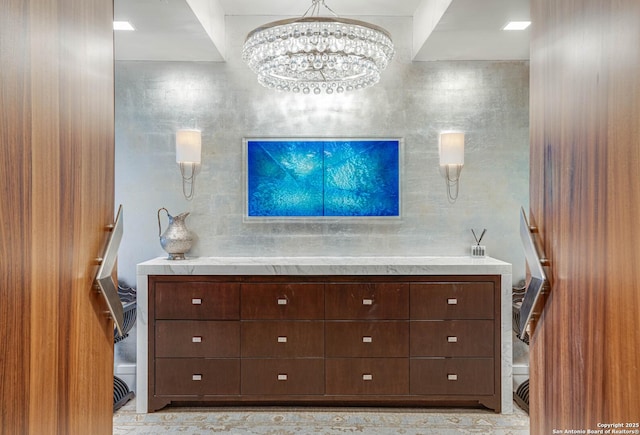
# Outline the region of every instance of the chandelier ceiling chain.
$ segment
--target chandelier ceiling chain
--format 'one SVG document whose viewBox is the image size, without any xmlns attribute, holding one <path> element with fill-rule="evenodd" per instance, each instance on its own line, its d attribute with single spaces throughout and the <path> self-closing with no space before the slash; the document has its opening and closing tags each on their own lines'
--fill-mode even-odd
<svg viewBox="0 0 640 435">
<path fill-rule="evenodd" d="M 326 6 L 325 0 L 312 0 L 312 4 L 303 15 L 303 18 L 307 16 L 308 15 L 310 10 L 312 11 L 310 15 L 311 16 L 320 16 L 321 6 L 321 5 L 334 15 L 335 17 L 339 17 L 339 15 L 332 10 L 327 4 Z"/>
<path fill-rule="evenodd" d="M 258 80 L 263 86 L 283 91 L 319 94 L 323 92 L 329 94 L 361 89 L 375 84 L 379 81 L 381 71 L 385 69 L 395 53 L 390 34 L 383 28 L 362 21 L 341 18 L 322 0 L 312 0 L 312 4 L 301 18 L 282 20 L 265 24 L 249 33 L 243 47 L 243 59 L 258 76 Z M 334 17 L 319 17 L 322 7 L 328 10 Z"/>
</svg>

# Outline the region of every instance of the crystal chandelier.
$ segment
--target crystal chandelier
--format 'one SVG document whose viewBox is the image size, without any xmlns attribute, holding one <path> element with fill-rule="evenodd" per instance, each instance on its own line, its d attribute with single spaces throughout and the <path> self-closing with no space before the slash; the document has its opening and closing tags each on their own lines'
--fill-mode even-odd
<svg viewBox="0 0 640 435">
<path fill-rule="evenodd" d="M 385 69 L 395 53 L 390 34 L 382 28 L 362 21 L 340 18 L 325 4 L 325 0 L 312 0 L 312 4 L 301 18 L 281 20 L 265 24 L 249 33 L 243 47 L 243 59 L 257 75 L 259 83 L 266 87 L 283 91 L 319 94 L 323 92 L 329 94 L 361 89 L 375 84 L 379 81 L 381 71 Z M 334 17 L 323 17 L 319 16 L 321 6 L 327 9 Z"/>
</svg>

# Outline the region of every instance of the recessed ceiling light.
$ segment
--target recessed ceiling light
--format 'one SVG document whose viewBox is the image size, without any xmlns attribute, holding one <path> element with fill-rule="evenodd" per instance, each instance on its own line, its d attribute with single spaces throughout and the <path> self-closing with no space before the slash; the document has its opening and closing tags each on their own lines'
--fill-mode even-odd
<svg viewBox="0 0 640 435">
<path fill-rule="evenodd" d="M 133 31 L 135 30 L 133 26 L 127 21 L 114 21 L 113 24 L 113 29 L 116 30 Z"/>
<path fill-rule="evenodd" d="M 503 27 L 503 30 L 523 30 L 527 28 L 528 28 L 531 23 L 530 21 L 512 21 Z"/>
</svg>

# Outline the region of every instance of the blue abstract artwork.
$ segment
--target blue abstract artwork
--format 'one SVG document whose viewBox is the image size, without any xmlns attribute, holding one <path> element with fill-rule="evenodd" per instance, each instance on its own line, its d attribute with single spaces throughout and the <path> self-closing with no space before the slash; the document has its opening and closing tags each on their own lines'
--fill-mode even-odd
<svg viewBox="0 0 640 435">
<path fill-rule="evenodd" d="M 370 139 L 338 140 L 257 140 L 247 140 L 246 148 L 247 162 L 247 213 L 249 217 L 334 217 L 343 216 L 396 217 L 400 215 L 400 141 L 396 139 L 374 140 Z"/>
</svg>

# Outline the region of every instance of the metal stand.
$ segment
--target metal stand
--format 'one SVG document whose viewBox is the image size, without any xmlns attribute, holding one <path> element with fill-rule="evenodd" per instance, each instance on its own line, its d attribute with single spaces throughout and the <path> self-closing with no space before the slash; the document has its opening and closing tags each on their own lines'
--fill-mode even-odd
<svg viewBox="0 0 640 435">
<path fill-rule="evenodd" d="M 526 289 L 526 285 L 522 287 L 513 287 L 512 300 L 513 329 L 519 339 L 529 346 L 529 335 L 527 332 L 520 329 L 520 310 Z M 513 393 L 514 401 L 529 414 L 529 378 L 521 384 L 518 387 Z"/>
<path fill-rule="evenodd" d="M 122 335 L 118 335 L 114 328 L 114 344 L 118 343 L 129 336 L 128 332 L 132 329 L 136 322 L 137 294 L 135 289 L 118 285 L 118 294 L 123 305 L 123 309 L 124 319 Z M 129 390 L 129 388 L 123 380 L 114 375 L 114 385 L 113 408 L 114 413 L 135 396 L 134 392 Z"/>
</svg>

